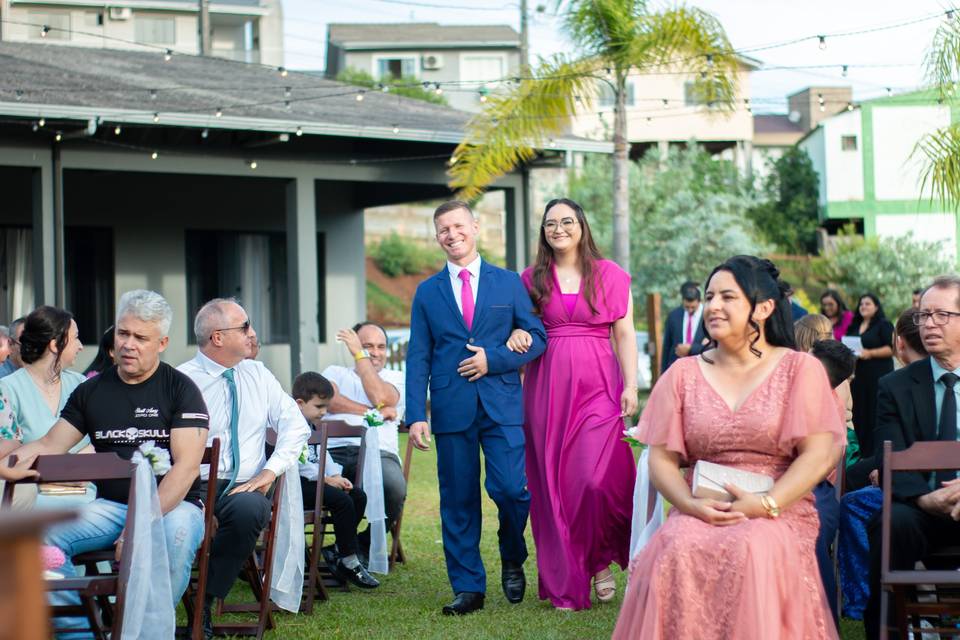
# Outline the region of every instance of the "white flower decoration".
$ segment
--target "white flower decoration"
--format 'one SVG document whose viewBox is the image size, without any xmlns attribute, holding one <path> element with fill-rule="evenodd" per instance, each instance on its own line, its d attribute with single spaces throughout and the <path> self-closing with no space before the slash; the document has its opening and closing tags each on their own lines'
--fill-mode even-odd
<svg viewBox="0 0 960 640">
<path fill-rule="evenodd" d="M 367 411 L 363 416 L 363 420 L 366 425 L 372 427 L 377 427 L 382 426 L 385 422 L 384 418 L 380 411 L 374 408 Z"/>
<path fill-rule="evenodd" d="M 144 458 L 148 461 L 155 476 L 161 476 L 167 473 L 172 467 L 171 457 L 169 451 L 158 446 L 154 440 L 150 440 L 141 444 L 138 449 Z"/>
</svg>

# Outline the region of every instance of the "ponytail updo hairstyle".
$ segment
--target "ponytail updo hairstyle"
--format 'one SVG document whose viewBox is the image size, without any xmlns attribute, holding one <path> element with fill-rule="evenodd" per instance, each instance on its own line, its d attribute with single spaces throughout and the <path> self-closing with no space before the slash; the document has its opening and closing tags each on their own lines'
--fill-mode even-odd
<svg viewBox="0 0 960 640">
<path fill-rule="evenodd" d="M 775 303 L 774 312 L 765 320 L 762 332 L 768 344 L 796 350 L 796 344 L 789 297 L 792 292 L 789 284 L 780 279 L 780 272 L 771 261 L 747 255 L 739 255 L 731 258 L 713 269 L 706 281 L 704 288 L 706 290 L 712 277 L 719 271 L 727 271 L 732 275 L 750 304 L 748 323 L 750 330 L 750 351 L 759 359 L 763 353 L 754 347 L 761 337 L 761 326 L 752 318 L 757 303 L 773 299 Z M 710 336 L 710 341 L 705 350 L 716 348 L 717 341 Z"/>
<path fill-rule="evenodd" d="M 37 308 L 27 315 L 24 321 L 22 334 L 19 341 L 21 359 L 26 364 L 35 363 L 43 357 L 50 345 L 51 340 L 56 344 L 56 350 L 53 371 L 55 376 L 60 374 L 60 362 L 62 354 L 70 339 L 69 335 L 73 316 L 65 310 L 45 305 Z"/>
<path fill-rule="evenodd" d="M 582 291 L 592 313 L 599 313 L 594 305 L 596 285 L 595 276 L 596 261 L 604 259 L 594 241 L 588 223 L 582 208 L 578 203 L 567 198 L 556 198 L 546 204 L 541 221 L 537 254 L 532 273 L 532 284 L 530 296 L 538 315 L 542 315 L 543 309 L 549 301 L 554 287 L 552 270 L 554 262 L 553 250 L 547 241 L 543 225 L 549 212 L 554 206 L 562 204 L 572 209 L 581 229 L 581 237 L 578 244 L 579 266 L 582 278 Z"/>
</svg>

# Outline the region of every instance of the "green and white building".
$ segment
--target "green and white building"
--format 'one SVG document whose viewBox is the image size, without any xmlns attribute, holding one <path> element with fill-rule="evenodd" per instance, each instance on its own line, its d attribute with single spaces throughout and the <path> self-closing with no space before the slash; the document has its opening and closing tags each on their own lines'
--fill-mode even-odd
<svg viewBox="0 0 960 640">
<path fill-rule="evenodd" d="M 954 260 L 958 255 L 958 222 L 956 213 L 921 191 L 924 162 L 922 155 L 913 153 L 917 144 L 924 136 L 960 119 L 960 102 L 941 104 L 933 92 L 921 91 L 866 101 L 823 120 L 798 143 L 809 155 L 820 178 L 819 201 L 823 226 L 832 234 L 851 222 L 867 237 L 888 237 L 913 232 L 915 238 L 926 241 L 943 241 L 944 252 Z"/>
</svg>

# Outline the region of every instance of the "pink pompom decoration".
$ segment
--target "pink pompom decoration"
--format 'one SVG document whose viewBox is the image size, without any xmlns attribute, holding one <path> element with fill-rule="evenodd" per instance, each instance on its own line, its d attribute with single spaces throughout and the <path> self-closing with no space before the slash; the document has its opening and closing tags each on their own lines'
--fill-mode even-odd
<svg viewBox="0 0 960 640">
<path fill-rule="evenodd" d="M 62 550 L 53 546 L 45 545 L 41 547 L 41 557 L 44 570 L 49 570 L 56 569 L 64 565 L 66 560 L 65 556 Z"/>
</svg>

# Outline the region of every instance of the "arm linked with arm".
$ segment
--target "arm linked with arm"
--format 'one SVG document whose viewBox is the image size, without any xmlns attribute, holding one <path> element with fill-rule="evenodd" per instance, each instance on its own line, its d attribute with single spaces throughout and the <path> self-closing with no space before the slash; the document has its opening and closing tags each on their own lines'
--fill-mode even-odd
<svg viewBox="0 0 960 640">
<path fill-rule="evenodd" d="M 529 333 L 532 339 L 532 343 L 527 351 L 523 353 L 512 352 L 505 344 L 496 345 L 485 349 L 488 366 L 488 374 L 497 375 L 517 370 L 524 365 L 540 356 L 546 350 L 546 334 L 542 321 L 534 314 L 533 306 L 528 293 L 519 277 L 513 277 L 512 281 L 514 300 L 514 328 L 519 328 Z"/>
</svg>

